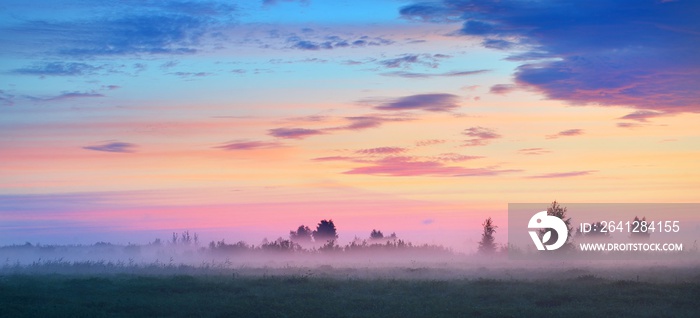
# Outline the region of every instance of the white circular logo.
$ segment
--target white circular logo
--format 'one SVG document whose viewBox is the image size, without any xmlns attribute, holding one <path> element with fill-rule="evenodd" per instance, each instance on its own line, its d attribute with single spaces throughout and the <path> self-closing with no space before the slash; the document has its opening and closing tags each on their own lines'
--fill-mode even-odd
<svg viewBox="0 0 700 318">
<path fill-rule="evenodd" d="M 550 229 L 556 232 L 557 238 L 555 242 L 551 244 L 547 244 L 550 240 L 552 231 L 546 231 L 541 238 L 538 236 L 537 231 L 528 231 L 531 237 L 538 250 L 555 250 L 564 245 L 567 239 L 568 235 L 567 227 L 564 221 L 557 217 L 548 215 L 546 211 L 542 211 L 535 214 L 530 220 L 528 224 L 528 228 L 533 229 Z"/>
</svg>

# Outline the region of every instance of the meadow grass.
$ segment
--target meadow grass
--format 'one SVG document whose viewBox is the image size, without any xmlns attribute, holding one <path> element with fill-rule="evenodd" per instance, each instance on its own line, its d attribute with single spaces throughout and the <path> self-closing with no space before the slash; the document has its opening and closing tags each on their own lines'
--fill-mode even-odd
<svg viewBox="0 0 700 318">
<path fill-rule="evenodd" d="M 299 275 L 282 276 L 194 275 L 139 275 L 122 273 L 111 275 L 70 275 L 48 274 L 31 275 L 15 274 L 0 276 L 0 316 L 13 317 L 307 317 L 518 317 L 528 316 L 567 317 L 597 316 L 634 317 L 698 317 L 700 313 L 700 282 L 656 283 L 605 279 L 590 275 L 584 275 L 564 280 L 531 280 L 460 279 L 440 280 L 342 278 Z"/>
</svg>

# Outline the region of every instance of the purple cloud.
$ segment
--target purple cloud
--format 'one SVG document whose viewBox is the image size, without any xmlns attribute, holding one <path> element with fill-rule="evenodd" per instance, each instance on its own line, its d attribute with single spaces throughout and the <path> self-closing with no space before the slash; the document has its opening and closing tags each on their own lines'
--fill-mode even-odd
<svg viewBox="0 0 700 318">
<path fill-rule="evenodd" d="M 130 153 L 134 152 L 134 148 L 136 148 L 136 145 L 130 143 L 113 141 L 102 144 L 96 145 L 83 147 L 83 149 L 90 150 L 106 152 L 123 153 Z"/>
<path fill-rule="evenodd" d="M 415 161 L 408 157 L 388 157 L 381 160 L 375 161 L 372 165 L 368 166 L 358 167 L 345 172 L 343 174 L 362 174 L 384 176 L 424 176 L 447 177 L 484 176 L 492 176 L 510 172 L 514 172 L 517 170 L 501 170 L 490 168 L 466 168 L 458 166 L 447 166 L 440 162 L 436 161 Z"/>
<path fill-rule="evenodd" d="M 568 129 L 570 130 L 565 130 L 560 132 L 556 134 L 546 136 L 547 139 L 555 139 L 561 137 L 565 137 L 582 135 L 585 132 L 581 129 Z"/>
<path fill-rule="evenodd" d="M 32 101 L 43 102 L 58 101 L 78 99 L 87 98 L 104 97 L 105 95 L 99 93 L 91 92 L 65 92 L 59 95 L 50 97 L 45 97 L 26 96 L 24 97 Z"/>
<path fill-rule="evenodd" d="M 179 77 L 185 78 L 194 77 L 205 77 L 213 75 L 212 73 L 206 72 L 175 72 L 169 74 L 175 75 Z"/>
<path fill-rule="evenodd" d="M 283 144 L 276 142 L 252 141 L 239 140 L 223 144 L 224 145 L 213 147 L 229 151 L 244 150 L 266 149 L 282 147 Z"/>
<path fill-rule="evenodd" d="M 638 123 L 620 122 L 622 123 L 617 123 L 616 126 L 620 128 L 636 128 L 641 126 L 643 125 Z"/>
<path fill-rule="evenodd" d="M 431 139 L 429 140 L 421 140 L 416 142 L 416 146 L 427 146 L 445 143 L 446 141 L 447 140 Z"/>
<path fill-rule="evenodd" d="M 619 118 L 617 119 L 622 119 L 633 120 L 641 122 L 646 122 L 648 119 L 666 115 L 665 113 L 661 112 L 652 111 L 646 110 L 639 110 Z"/>
<path fill-rule="evenodd" d="M 460 97 L 451 94 L 437 93 L 435 94 L 421 94 L 402 97 L 390 102 L 375 107 L 375 109 L 382 110 L 397 110 L 401 111 L 410 110 L 423 110 L 435 112 L 449 111 L 453 109 L 459 108 L 458 102 Z"/>
<path fill-rule="evenodd" d="M 480 74 L 490 72 L 490 70 L 476 70 L 472 71 L 454 71 L 442 73 L 420 73 L 412 72 L 400 71 L 381 73 L 381 75 L 386 76 L 398 77 L 409 78 L 422 78 L 445 77 L 450 77 L 467 76 Z"/>
<path fill-rule="evenodd" d="M 389 59 L 382 60 L 377 62 L 378 64 L 387 68 L 399 68 L 410 69 L 414 65 L 419 65 L 425 67 L 432 68 L 436 68 L 439 66 L 440 60 L 452 57 L 444 54 L 426 54 L 403 54 L 398 57 Z"/>
<path fill-rule="evenodd" d="M 517 88 L 516 85 L 510 84 L 495 84 L 497 85 L 493 85 L 490 89 L 490 93 L 500 95 L 504 95 L 509 93 L 513 91 Z"/>
<path fill-rule="evenodd" d="M 314 158 L 311 160 L 316 161 L 354 161 L 356 158 L 345 156 L 330 156 L 326 157 L 322 157 Z"/>
<path fill-rule="evenodd" d="M 575 171 L 567 172 L 553 173 L 538 175 L 527 177 L 530 178 L 545 178 L 543 179 L 552 178 L 563 178 L 581 176 L 588 175 L 597 172 L 596 170 L 587 170 L 585 171 Z"/>
<path fill-rule="evenodd" d="M 300 128 L 276 128 L 269 130 L 269 135 L 280 138 L 293 139 L 303 139 L 310 136 L 324 134 L 323 130 Z"/>
<path fill-rule="evenodd" d="M 463 134 L 474 138 L 466 140 L 463 146 L 481 146 L 489 144 L 492 140 L 500 138 L 502 137 L 493 129 L 478 126 L 474 127 L 471 127 L 464 130 Z"/>
<path fill-rule="evenodd" d="M 386 122 L 392 122 L 407 121 L 412 119 L 404 117 L 390 117 L 379 115 L 365 115 L 363 116 L 356 116 L 346 117 L 344 118 L 350 122 L 348 125 L 328 128 L 324 129 L 328 131 L 337 130 L 362 130 L 372 128 L 376 128 L 380 126 Z"/>
<path fill-rule="evenodd" d="M 373 148 L 357 150 L 356 153 L 360 154 L 369 155 L 395 154 L 406 152 L 407 150 L 406 148 L 396 147 L 379 147 L 377 148 Z"/>
<path fill-rule="evenodd" d="M 482 156 L 474 156 L 464 155 L 456 153 L 444 153 L 435 158 L 438 159 L 436 160 L 447 162 L 459 162 L 478 159 L 485 158 Z"/>
<path fill-rule="evenodd" d="M 575 0 L 552 1 L 528 1 L 510 0 L 492 1 L 470 0 L 443 0 L 429 3 L 422 2 L 403 7 L 400 12 L 404 18 L 428 22 L 463 21 L 462 27 L 454 34 L 483 38 L 482 46 L 496 49 L 518 51 L 508 59 L 522 63 L 514 74 L 517 85 L 539 91 L 551 99 L 566 101 L 573 104 L 590 104 L 612 106 L 624 106 L 664 112 L 700 112 L 700 75 L 700 42 L 698 38 L 700 1 L 652 1 L 620 0 L 596 1 L 592 4 Z"/>
<path fill-rule="evenodd" d="M 339 48 L 353 48 L 369 46 L 382 46 L 394 44 L 394 41 L 380 37 L 375 37 L 363 36 L 351 38 L 347 38 L 336 35 L 328 35 L 323 37 L 303 38 L 297 35 L 293 35 L 287 38 L 287 43 L 291 44 L 291 48 L 310 51 L 329 50 Z"/>
<path fill-rule="evenodd" d="M 519 149 L 518 152 L 519 154 L 530 155 L 540 155 L 552 152 L 543 148 L 522 148 L 524 149 Z"/>
</svg>

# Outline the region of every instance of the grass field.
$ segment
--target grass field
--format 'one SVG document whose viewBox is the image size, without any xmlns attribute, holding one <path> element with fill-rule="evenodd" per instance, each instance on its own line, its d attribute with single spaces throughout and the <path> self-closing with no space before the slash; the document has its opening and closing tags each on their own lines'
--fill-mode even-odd
<svg viewBox="0 0 700 318">
<path fill-rule="evenodd" d="M 69 275 L 47 274 L 33 275 L 12 274 L 0 276 L 0 316 L 7 317 L 249 317 L 518 317 L 526 316 L 567 317 L 595 316 L 606 317 L 700 317 L 700 282 L 658 283 L 603 279 L 592 275 L 585 275 L 563 280 L 534 280 L 458 279 L 442 280 L 420 279 L 346 279 L 335 277 L 312 277 L 300 275 L 282 276 L 192 275 L 167 275 L 163 276 L 128 274 L 100 275 Z"/>
</svg>

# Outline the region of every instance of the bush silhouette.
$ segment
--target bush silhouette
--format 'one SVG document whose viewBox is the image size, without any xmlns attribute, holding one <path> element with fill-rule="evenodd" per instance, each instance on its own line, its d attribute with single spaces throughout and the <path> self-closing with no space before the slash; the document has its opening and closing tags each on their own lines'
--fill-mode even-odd
<svg viewBox="0 0 700 318">
<path fill-rule="evenodd" d="M 312 231 L 309 227 L 304 225 L 300 225 L 296 231 L 290 231 L 290 232 L 289 236 L 291 241 L 298 243 L 308 243 L 312 241 Z"/>
</svg>

